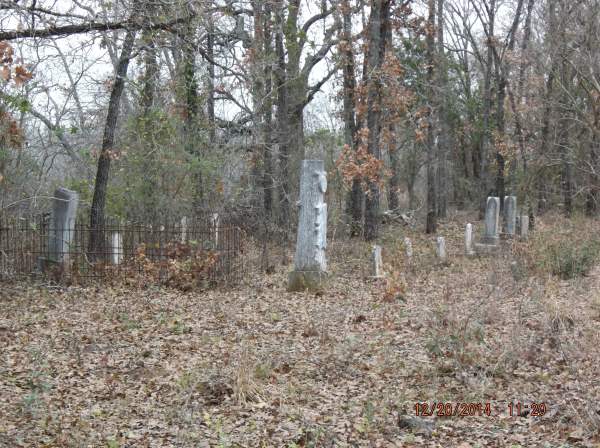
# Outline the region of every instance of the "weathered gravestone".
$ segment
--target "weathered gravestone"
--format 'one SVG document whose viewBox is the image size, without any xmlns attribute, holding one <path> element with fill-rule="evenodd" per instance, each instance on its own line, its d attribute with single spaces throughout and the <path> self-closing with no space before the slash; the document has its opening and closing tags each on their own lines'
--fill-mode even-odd
<svg viewBox="0 0 600 448">
<path fill-rule="evenodd" d="M 520 238 L 524 240 L 528 238 L 529 224 L 529 216 L 527 215 L 523 215 L 519 217 L 519 234 Z"/>
<path fill-rule="evenodd" d="M 120 265 L 123 260 L 124 256 L 123 245 L 123 241 L 122 236 L 120 232 L 112 232 L 112 263 L 115 265 Z"/>
<path fill-rule="evenodd" d="M 498 197 L 488 197 L 486 205 L 484 228 L 484 234 L 481 239 L 480 243 L 475 244 L 475 248 L 478 253 L 489 253 L 493 252 L 498 248 L 499 242 L 499 218 L 500 202 Z"/>
<path fill-rule="evenodd" d="M 60 187 L 54 192 L 53 204 L 53 208 L 50 225 L 48 248 L 48 257 L 50 261 L 58 263 L 64 263 L 68 261 L 69 255 L 69 249 L 74 238 L 76 214 L 78 205 L 78 193 L 64 188 Z"/>
<path fill-rule="evenodd" d="M 404 240 L 405 252 L 409 263 L 411 262 L 413 255 L 413 249 L 411 240 L 407 237 L 405 237 Z"/>
<path fill-rule="evenodd" d="M 212 230 L 214 243 L 214 247 L 215 249 L 219 247 L 219 235 L 220 217 L 218 213 L 213 213 L 211 216 L 210 223 Z"/>
<path fill-rule="evenodd" d="M 323 201 L 327 186 L 326 174 L 322 160 L 303 160 L 302 167 L 300 185 L 299 221 L 297 235 L 296 249 L 294 261 L 294 270 L 289 274 L 288 291 L 315 290 L 321 290 L 326 277 L 327 266 L 325 253 L 327 228 L 327 205 Z"/>
<path fill-rule="evenodd" d="M 378 245 L 374 245 L 372 249 L 372 277 L 377 278 L 383 278 L 384 276 L 383 270 L 382 253 L 382 248 Z"/>
<path fill-rule="evenodd" d="M 55 191 L 53 199 L 53 208 L 48 230 L 48 253 L 47 258 L 40 258 L 39 261 L 41 270 L 45 272 L 51 267 L 58 266 L 59 273 L 68 268 L 69 255 L 70 247 L 75 236 L 75 223 L 78 204 L 78 193 L 59 186 Z"/>
<path fill-rule="evenodd" d="M 473 227 L 471 223 L 467 223 L 465 231 L 465 252 L 467 256 L 471 256 L 475 255 L 475 252 L 473 246 Z"/>
<path fill-rule="evenodd" d="M 505 234 L 509 237 L 513 237 L 516 232 L 517 202 L 516 196 L 505 196 L 504 201 L 504 212 Z"/>
<path fill-rule="evenodd" d="M 181 244 L 185 244 L 187 241 L 187 217 L 185 216 L 183 217 L 182 217 L 180 222 L 181 238 Z"/>
<path fill-rule="evenodd" d="M 436 244 L 436 253 L 437 257 L 440 261 L 445 262 L 447 259 L 446 246 L 444 237 L 439 236 L 441 237 L 437 237 Z"/>
</svg>

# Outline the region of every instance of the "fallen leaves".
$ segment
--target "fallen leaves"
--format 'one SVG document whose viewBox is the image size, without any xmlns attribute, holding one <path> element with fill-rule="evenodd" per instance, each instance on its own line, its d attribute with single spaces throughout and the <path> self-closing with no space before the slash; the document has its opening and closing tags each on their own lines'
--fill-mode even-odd
<svg viewBox="0 0 600 448">
<path fill-rule="evenodd" d="M 322 296 L 286 293 L 284 272 L 254 279 L 236 290 L 189 292 L 153 287 L 130 289 L 124 287 L 70 288 L 58 293 L 22 286 L 0 300 L 0 397 L 0 444 L 11 446 L 293 446 L 457 446 L 461 448 L 491 446 L 558 446 L 567 443 L 589 446 L 596 438 L 594 419 L 599 414 L 590 406 L 600 395 L 594 372 L 600 344 L 598 322 L 590 318 L 590 294 L 600 293 L 600 276 L 594 271 L 583 282 L 551 285 L 514 283 L 507 260 L 454 258 L 450 267 L 429 266 L 428 240 L 415 234 L 414 268 L 404 279 L 403 301 L 382 301 L 386 283 L 365 281 L 360 273 L 366 266 L 343 263 L 344 253 L 330 261 L 336 280 Z M 493 402 L 492 416 L 425 418 L 414 416 L 414 403 L 421 402 Z M 543 417 L 509 417 L 508 402 L 545 402 L 550 411 Z M 450 248 L 463 243 L 461 229 L 448 226 L 444 233 Z M 495 293 L 482 302 L 491 287 Z"/>
</svg>

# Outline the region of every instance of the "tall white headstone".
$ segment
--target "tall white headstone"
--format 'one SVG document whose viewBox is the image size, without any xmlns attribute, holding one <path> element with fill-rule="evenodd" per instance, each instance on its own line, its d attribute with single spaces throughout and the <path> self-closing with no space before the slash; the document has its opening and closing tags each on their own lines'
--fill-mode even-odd
<svg viewBox="0 0 600 448">
<path fill-rule="evenodd" d="M 465 252 L 467 256 L 473 256 L 475 253 L 473 246 L 473 227 L 471 223 L 466 224 L 465 235 Z"/>
<path fill-rule="evenodd" d="M 380 278 L 384 277 L 383 269 L 382 254 L 382 248 L 378 245 L 374 245 L 372 249 L 372 276 L 375 278 Z"/>
<path fill-rule="evenodd" d="M 78 193 L 65 188 L 60 187 L 54 192 L 53 207 L 49 231 L 48 252 L 48 257 L 50 261 L 58 263 L 63 263 L 68 261 L 70 247 L 75 236 L 75 223 L 78 204 Z"/>
<path fill-rule="evenodd" d="M 112 263 L 119 266 L 123 260 L 124 256 L 123 245 L 123 241 L 122 236 L 120 232 L 112 232 Z"/>
<path fill-rule="evenodd" d="M 439 236 L 441 237 L 437 237 L 436 244 L 436 254 L 439 260 L 444 261 L 446 261 L 447 257 L 445 241 L 444 237 Z"/>
<path fill-rule="evenodd" d="M 499 218 L 500 202 L 498 197 L 488 197 L 486 205 L 484 234 L 482 240 L 482 244 L 495 245 L 499 244 Z"/>
<path fill-rule="evenodd" d="M 294 261 L 294 269 L 289 276 L 288 290 L 292 291 L 321 289 L 326 276 L 327 267 L 325 254 L 327 229 L 327 205 L 324 201 L 324 194 L 327 189 L 327 180 L 323 160 L 303 160 L 302 165 L 300 188 L 299 221 L 297 234 L 296 251 Z"/>
</svg>

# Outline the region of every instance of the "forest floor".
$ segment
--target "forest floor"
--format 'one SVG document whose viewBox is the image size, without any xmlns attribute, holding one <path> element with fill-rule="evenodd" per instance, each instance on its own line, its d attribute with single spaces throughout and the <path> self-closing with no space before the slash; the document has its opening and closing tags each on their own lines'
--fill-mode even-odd
<svg viewBox="0 0 600 448">
<path fill-rule="evenodd" d="M 449 250 L 449 263 L 439 264 L 433 255 L 434 238 L 403 228 L 387 229 L 381 240 L 389 273 L 387 281 L 368 278 L 369 244 L 335 240 L 330 244 L 331 280 L 324 294 L 288 293 L 285 288 L 288 267 L 280 267 L 275 274 L 256 276 L 234 290 L 187 292 L 150 286 L 72 287 L 55 291 L 30 285 L 3 286 L 0 303 L 0 446 L 13 447 L 310 447 L 543 447 L 600 446 L 600 269 L 593 266 L 587 275 L 565 280 L 547 273 L 539 260 L 549 237 L 570 248 L 570 236 L 588 232 L 600 235 L 597 224 L 581 219 L 573 224 L 551 215 L 537 223 L 536 234 L 529 242 L 508 242 L 500 254 L 486 258 L 468 258 L 463 255 L 464 216 L 457 216 L 440 226 Z M 415 252 L 412 263 L 407 263 L 401 239 L 411 236 Z M 415 416 L 416 410 L 423 415 L 424 403 L 436 404 L 433 416 Z"/>
</svg>

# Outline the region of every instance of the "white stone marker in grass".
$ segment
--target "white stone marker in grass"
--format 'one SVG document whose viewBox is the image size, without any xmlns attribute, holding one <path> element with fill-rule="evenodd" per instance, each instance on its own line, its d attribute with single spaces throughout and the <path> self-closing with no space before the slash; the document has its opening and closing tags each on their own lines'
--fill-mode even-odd
<svg viewBox="0 0 600 448">
<path fill-rule="evenodd" d="M 467 223 L 465 231 L 465 252 L 467 256 L 471 256 L 475 255 L 475 252 L 473 248 L 473 226 L 471 223 Z"/>
<path fill-rule="evenodd" d="M 382 248 L 378 245 L 374 245 L 372 249 L 372 276 L 375 278 L 382 278 L 384 277 L 382 257 Z"/>
<path fill-rule="evenodd" d="M 405 237 L 404 240 L 405 251 L 407 258 L 409 262 L 412 260 L 413 254 L 413 249 L 411 240 L 407 237 Z"/>
<path fill-rule="evenodd" d="M 446 261 L 447 259 L 447 255 L 445 241 L 444 237 L 439 236 L 441 237 L 437 237 L 436 244 L 436 254 L 439 260 L 442 261 Z"/>
<path fill-rule="evenodd" d="M 529 224 L 529 216 L 527 215 L 521 215 L 519 219 L 520 223 L 519 230 L 519 234 L 520 238 L 524 240 L 528 238 Z"/>
</svg>

